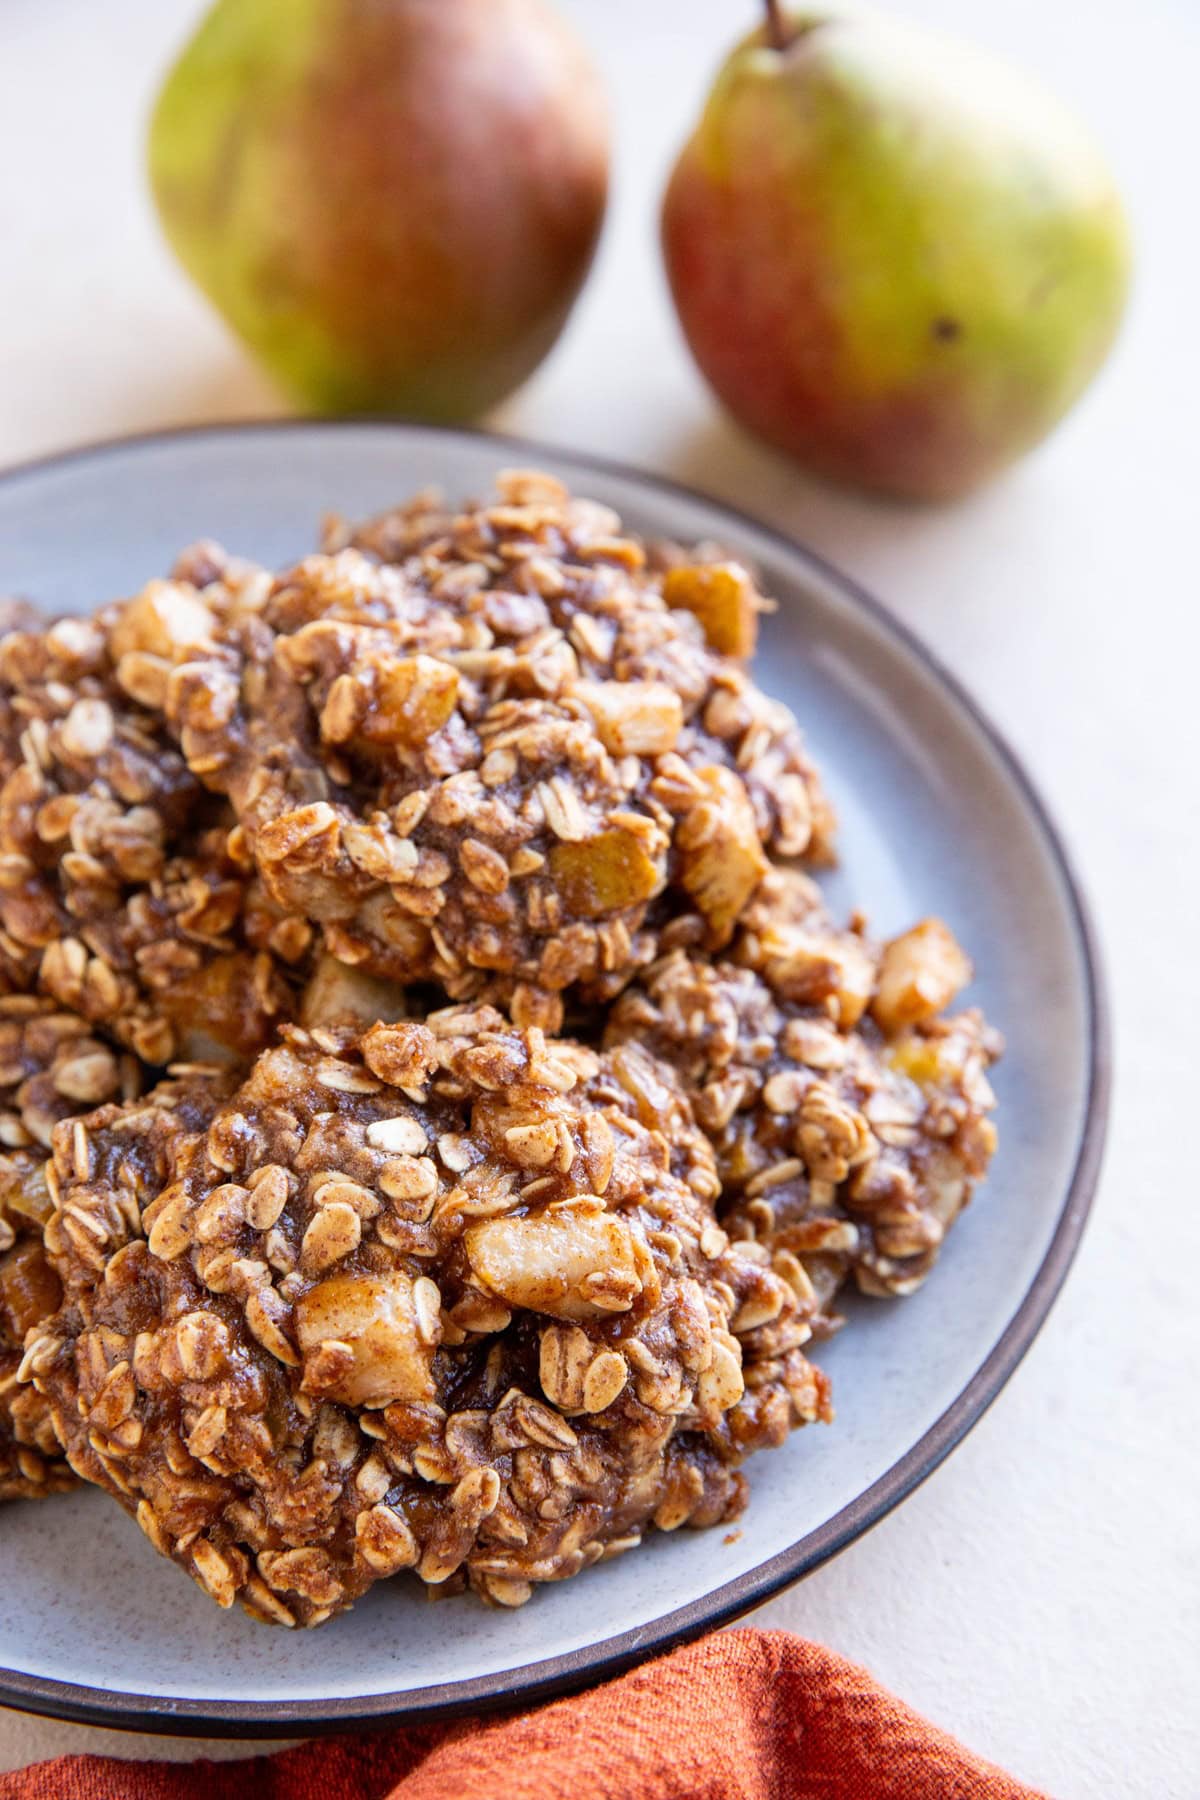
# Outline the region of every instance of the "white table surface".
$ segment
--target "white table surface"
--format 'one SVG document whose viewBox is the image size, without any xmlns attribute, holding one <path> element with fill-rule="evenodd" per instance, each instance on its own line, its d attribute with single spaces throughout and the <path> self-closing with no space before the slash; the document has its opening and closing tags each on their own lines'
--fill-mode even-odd
<svg viewBox="0 0 1200 1800">
<path fill-rule="evenodd" d="M 657 193 L 721 50 L 754 9 L 723 0 L 569 0 L 613 82 L 620 138 L 613 208 L 597 269 L 564 339 L 546 366 L 494 423 L 665 471 L 753 509 L 808 541 L 869 584 L 965 678 L 1036 771 L 1076 850 L 1106 940 L 1117 1027 L 1116 1109 L 1102 1188 L 1080 1257 L 1048 1326 L 1006 1391 L 946 1467 L 866 1539 L 756 1616 L 847 1652 L 968 1743 L 1057 1795 L 1194 1796 L 1200 1793 L 1200 1443 L 1196 1414 L 1200 1194 L 1189 1146 L 1200 986 L 1196 928 L 1199 593 L 1197 577 L 1200 285 L 1195 184 L 1200 162 L 1200 8 L 1192 1 L 905 0 L 910 12 L 957 25 L 1037 71 L 1093 120 L 1124 179 L 1138 242 L 1139 281 L 1127 330 L 1112 365 L 1055 440 L 987 493 L 949 510 L 901 510 L 816 487 L 719 417 L 682 349 L 654 246 Z M 176 268 L 159 240 L 142 191 L 140 133 L 158 71 L 198 8 L 185 0 L 4 0 L 0 18 L 0 463 L 118 432 L 279 411 L 278 402 Z M 245 1754 L 245 1746 L 125 1736 L 0 1711 L 0 1767 L 85 1748 L 135 1755 Z"/>
</svg>

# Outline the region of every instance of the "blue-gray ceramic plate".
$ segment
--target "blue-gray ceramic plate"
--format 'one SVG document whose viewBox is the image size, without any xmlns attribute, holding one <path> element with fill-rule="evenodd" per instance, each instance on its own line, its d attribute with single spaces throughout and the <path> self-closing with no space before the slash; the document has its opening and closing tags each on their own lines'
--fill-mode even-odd
<svg viewBox="0 0 1200 1800">
<path fill-rule="evenodd" d="M 0 588 L 58 610 L 80 610 L 135 589 L 199 536 L 275 564 L 310 549 L 323 510 L 360 516 L 433 482 L 457 497 L 484 493 L 498 467 L 538 463 L 618 509 L 632 528 L 684 540 L 716 537 L 754 558 L 780 607 L 764 629 L 758 678 L 800 718 L 841 815 L 842 866 L 828 883 L 835 908 L 861 902 L 882 934 L 932 912 L 945 917 L 974 956 L 979 972 L 972 993 L 1009 1041 L 997 1078 L 1001 1147 L 991 1176 L 952 1235 L 932 1279 L 911 1299 L 856 1303 L 850 1327 L 821 1352 L 837 1392 L 837 1424 L 806 1430 L 750 1467 L 752 1497 L 736 1542 L 717 1532 L 668 1534 L 513 1611 L 487 1611 L 469 1596 L 431 1606 L 404 1578 L 377 1587 L 353 1611 L 313 1633 L 286 1634 L 214 1608 L 115 1506 L 88 1492 L 5 1510 L 0 1528 L 0 1697 L 17 1706 L 97 1722 L 176 1732 L 299 1733 L 525 1700 L 606 1675 L 753 1607 L 853 1541 L 931 1472 L 995 1397 L 1044 1319 L 1077 1245 L 1097 1175 L 1106 1109 L 1108 1047 L 1093 933 L 1056 829 L 1014 754 L 935 658 L 857 587 L 797 544 L 700 496 L 621 468 L 510 439 L 389 424 L 296 424 L 198 430 L 106 445 L 13 471 L 0 478 Z"/>
</svg>

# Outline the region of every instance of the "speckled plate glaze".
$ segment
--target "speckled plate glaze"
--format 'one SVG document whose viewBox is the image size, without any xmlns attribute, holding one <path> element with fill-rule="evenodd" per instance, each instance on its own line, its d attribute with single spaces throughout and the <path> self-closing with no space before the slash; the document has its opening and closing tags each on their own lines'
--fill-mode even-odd
<svg viewBox="0 0 1200 1800">
<path fill-rule="evenodd" d="M 980 974 L 970 995 L 1005 1033 L 1010 1049 L 997 1074 L 1001 1147 L 992 1173 L 921 1292 L 901 1302 L 857 1301 L 849 1328 L 819 1354 L 835 1383 L 837 1424 L 806 1430 L 750 1467 L 752 1498 L 736 1542 L 718 1531 L 662 1535 L 632 1555 L 546 1590 L 518 1613 L 486 1610 L 468 1596 L 429 1606 L 415 1582 L 380 1584 L 351 1613 L 312 1633 L 285 1634 L 214 1608 L 114 1505 L 89 1492 L 4 1510 L 0 1524 L 0 1701 L 69 1718 L 166 1732 L 277 1735 L 457 1712 L 554 1693 L 602 1677 L 747 1611 L 849 1545 L 933 1471 L 999 1392 L 1043 1322 L 1079 1242 L 1100 1162 L 1109 1081 L 1105 1005 L 1092 928 L 1057 831 L 1018 761 L 954 679 L 872 599 L 804 548 L 698 495 L 634 472 L 523 441 L 378 423 L 295 423 L 192 431 L 106 444 L 0 476 L 0 589 L 66 612 L 134 590 L 202 535 L 274 564 L 311 548 L 323 510 L 363 515 L 432 482 L 459 496 L 484 493 L 497 467 L 537 463 L 619 510 L 632 528 L 686 539 L 717 538 L 755 559 L 781 608 L 765 624 L 757 671 L 762 684 L 796 710 L 842 817 L 842 868 L 827 882 L 835 908 L 863 902 L 879 932 L 889 933 L 931 911 L 943 915 L 975 955 Z"/>
</svg>

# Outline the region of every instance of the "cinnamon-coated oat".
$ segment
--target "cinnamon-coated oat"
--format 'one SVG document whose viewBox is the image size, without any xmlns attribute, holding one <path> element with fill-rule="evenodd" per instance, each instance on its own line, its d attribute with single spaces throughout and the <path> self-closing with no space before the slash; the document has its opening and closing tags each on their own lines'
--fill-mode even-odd
<svg viewBox="0 0 1200 1800">
<path fill-rule="evenodd" d="M 750 571 L 717 546 L 650 546 L 548 477 L 519 471 L 500 477 L 496 501 L 457 508 L 427 494 L 355 530 L 330 521 L 321 552 L 275 576 L 202 543 L 132 599 L 44 627 L 15 610 L 0 626 L 0 1496 L 46 1493 L 81 1476 L 111 1494 L 214 1599 L 280 1625 L 320 1625 L 380 1578 L 410 1570 L 434 1593 L 465 1587 L 504 1607 L 662 1531 L 729 1520 L 745 1505 L 744 1458 L 832 1411 L 805 1347 L 837 1327 L 840 1288 L 901 1296 L 920 1284 L 994 1149 L 986 1071 L 1000 1044 L 976 1011 L 945 1016 L 971 967 L 945 924 L 929 919 L 880 947 L 860 923 L 835 928 L 808 873 L 831 856 L 833 817 L 794 721 L 748 675 L 764 599 Z"/>
<path fill-rule="evenodd" d="M 47 1165 L 54 1125 L 110 1100 L 133 1097 L 141 1078 L 132 1058 L 121 1055 L 91 1035 L 85 1021 L 38 997 L 16 995 L 0 998 L 0 1499 L 44 1496 L 74 1483 L 63 1457 L 44 1400 L 29 1383 L 18 1380 L 25 1338 L 61 1303 L 61 1288 L 45 1254 L 42 1233 L 53 1206 L 53 1176 Z"/>
<path fill-rule="evenodd" d="M 319 922 L 334 957 L 397 982 L 434 981 L 455 999 L 488 997 L 509 1005 L 518 1021 L 558 1029 L 565 989 L 605 999 L 654 953 L 662 918 L 694 905 L 713 947 L 726 942 L 774 854 L 827 857 L 833 819 L 792 716 L 764 696 L 728 647 L 744 649 L 760 600 L 746 571 L 720 569 L 741 622 L 736 628 L 690 591 L 687 566 L 658 569 L 610 511 L 573 498 L 546 476 L 501 477 L 499 503 L 456 512 L 422 499 L 280 577 L 252 616 L 234 616 L 211 656 L 184 659 L 168 683 L 167 708 L 193 772 L 229 797 L 268 890 L 281 907 Z"/>
<path fill-rule="evenodd" d="M 0 639 L 0 964 L 9 990 L 42 992 L 92 1023 L 151 1065 L 165 1065 L 178 1056 L 254 1054 L 290 1003 L 281 971 L 305 952 L 312 928 L 281 919 L 262 893 L 249 860 L 229 851 L 230 820 L 187 768 L 159 710 L 171 657 L 195 652 L 212 626 L 212 614 L 188 585 L 158 581 L 132 602 L 105 608 L 93 618 L 63 618 L 42 631 L 16 630 Z"/>
<path fill-rule="evenodd" d="M 77 1471 L 119 1497 L 160 1550 L 178 1560 L 216 1599 L 281 1624 L 317 1625 L 381 1577 L 409 1568 L 433 1588 L 464 1582 L 502 1606 L 638 1543 L 644 1531 L 727 1520 L 744 1505 L 743 1457 L 829 1411 L 825 1381 L 802 1354 L 816 1308 L 715 1225 L 713 1156 L 670 1072 L 634 1045 L 603 1054 L 512 1027 L 491 1009 L 454 1008 L 365 1032 L 288 1029 L 201 1131 L 165 1133 L 147 1105 L 106 1109 L 54 1140 L 60 1203 L 45 1235 L 66 1294 L 61 1311 L 30 1340 L 25 1359 Z"/>
<path fill-rule="evenodd" d="M 932 920 L 877 950 L 862 934 L 835 928 L 812 881 L 792 870 L 765 881 L 727 961 L 712 961 L 683 948 L 668 951 L 614 1006 L 605 1043 L 639 1042 L 673 1065 L 694 1097 L 697 1118 L 714 1145 L 723 1191 L 719 1214 L 724 1225 L 806 1294 L 815 1290 L 826 1309 L 848 1274 L 868 1294 L 909 1294 L 926 1278 L 947 1231 L 987 1168 L 995 1145 L 987 1071 L 1001 1044 L 976 1010 L 941 1017 L 970 968 L 945 926 Z M 897 969 L 911 994 L 926 992 L 926 1003 L 896 1006 Z M 817 1329 L 826 1331 L 835 1321 L 824 1313 Z"/>
</svg>

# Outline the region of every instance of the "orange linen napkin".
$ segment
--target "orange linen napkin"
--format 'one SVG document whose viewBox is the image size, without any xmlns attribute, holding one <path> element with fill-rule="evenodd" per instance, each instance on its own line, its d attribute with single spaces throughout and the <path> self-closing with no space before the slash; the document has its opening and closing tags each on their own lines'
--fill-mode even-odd
<svg viewBox="0 0 1200 1800">
<path fill-rule="evenodd" d="M 968 1751 L 879 1686 L 865 1671 L 820 1647 L 781 1632 L 742 1630 L 713 1635 L 586 1693 L 507 1716 L 318 1741 L 279 1754 L 229 1763 L 160 1764 L 83 1756 L 64 1757 L 0 1777 L 0 1800 L 293 1800 L 570 1800 L 1035 1800 L 1035 1792 Z"/>
</svg>

